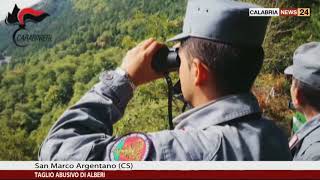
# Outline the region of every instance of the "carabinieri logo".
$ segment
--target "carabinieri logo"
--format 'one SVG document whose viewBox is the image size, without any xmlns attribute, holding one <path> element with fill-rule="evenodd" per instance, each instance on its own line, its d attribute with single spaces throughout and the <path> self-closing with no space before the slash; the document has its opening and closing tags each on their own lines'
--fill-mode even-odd
<svg viewBox="0 0 320 180">
<path fill-rule="evenodd" d="M 19 27 L 13 34 L 12 38 L 15 45 L 19 47 L 23 47 L 27 46 L 29 42 L 33 42 L 38 41 L 38 42 L 47 41 L 51 41 L 52 39 L 51 35 L 47 34 L 29 34 L 29 33 L 26 27 L 27 23 L 27 22 L 31 22 L 38 23 L 45 19 L 49 14 L 42 10 L 36 10 L 32 8 L 19 9 L 17 5 L 16 4 L 12 12 L 13 13 L 8 13 L 8 15 L 5 20 L 6 25 L 19 25 Z"/>
</svg>

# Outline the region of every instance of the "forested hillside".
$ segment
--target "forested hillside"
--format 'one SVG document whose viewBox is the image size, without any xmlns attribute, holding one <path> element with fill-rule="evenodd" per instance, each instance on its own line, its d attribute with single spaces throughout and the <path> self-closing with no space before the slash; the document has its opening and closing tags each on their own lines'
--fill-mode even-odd
<svg viewBox="0 0 320 180">
<path fill-rule="evenodd" d="M 53 35 L 53 41 L 45 44 L 33 44 L 25 48 L 15 47 L 11 40 L 11 35 L 13 27 L 9 27 L 3 23 L 0 24 L 0 52 L 12 57 L 10 64 L 0 67 L 0 160 L 36 160 L 38 149 L 49 129 L 66 108 L 74 103 L 98 81 L 99 73 L 105 69 L 113 69 L 118 66 L 127 50 L 139 42 L 150 37 L 154 37 L 163 42 L 181 31 L 181 29 L 187 0 L 48 0 L 44 6 L 50 16 L 37 25 L 30 25 L 30 30 L 42 31 Z M 263 71 L 256 84 L 254 90 L 266 114 L 276 120 L 278 124 L 287 131 L 292 114 L 287 108 L 289 84 L 281 73 L 286 65 L 290 64 L 293 50 L 304 42 L 318 40 L 320 36 L 320 6 L 317 0 L 268 1 L 256 0 L 247 0 L 269 7 L 312 7 L 312 18 L 290 17 L 273 18 L 270 24 L 267 38 L 264 45 L 266 53 L 266 58 Z M 167 129 L 167 108 L 166 85 L 162 79 L 158 81 L 141 87 L 136 91 L 134 99 L 130 103 L 122 120 L 116 124 L 114 134 L 122 134 L 132 131 L 154 131 Z M 177 107 L 174 115 L 178 114 Z"/>
</svg>

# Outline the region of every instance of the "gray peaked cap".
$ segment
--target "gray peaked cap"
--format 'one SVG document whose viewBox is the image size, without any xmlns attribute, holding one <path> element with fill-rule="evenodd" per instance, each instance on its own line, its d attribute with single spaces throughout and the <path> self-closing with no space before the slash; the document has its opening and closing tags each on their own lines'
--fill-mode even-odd
<svg viewBox="0 0 320 180">
<path fill-rule="evenodd" d="M 175 41 L 180 41 L 192 37 L 201 38 L 234 45 L 257 46 L 261 46 L 264 40 L 265 35 L 269 19 L 269 17 L 249 17 L 249 8 L 260 8 L 262 7 L 252 4 L 229 0 L 189 0 L 184 21 L 183 32 L 180 34 L 168 40 L 168 42 Z"/>
<path fill-rule="evenodd" d="M 320 90 L 320 42 L 312 42 L 301 45 L 295 52 L 293 58 L 293 65 L 289 66 L 285 71 L 285 74 L 290 75 L 291 75 L 298 80 L 303 82 L 313 88 Z"/>
</svg>

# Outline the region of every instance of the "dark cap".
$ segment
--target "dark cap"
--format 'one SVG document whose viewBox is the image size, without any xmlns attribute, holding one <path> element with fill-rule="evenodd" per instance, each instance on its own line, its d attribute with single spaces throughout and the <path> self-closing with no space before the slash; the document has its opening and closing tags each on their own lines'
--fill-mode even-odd
<svg viewBox="0 0 320 180">
<path fill-rule="evenodd" d="M 191 37 L 203 38 L 205 39 L 237 45 L 259 46 L 263 43 L 269 18 L 270 17 L 249 17 L 249 8 L 261 8 L 261 7 L 253 4 L 240 2 L 229 0 L 189 0 L 188 2 L 187 9 L 184 21 L 183 32 L 168 41 L 179 41 Z"/>
<path fill-rule="evenodd" d="M 285 73 L 285 74 L 290 75 L 291 75 L 296 79 L 316 89 L 320 89 L 320 43 L 318 42 L 309 42 L 311 43 L 304 44 L 297 49 L 294 54 L 293 59 L 293 65 L 286 68 Z"/>
</svg>

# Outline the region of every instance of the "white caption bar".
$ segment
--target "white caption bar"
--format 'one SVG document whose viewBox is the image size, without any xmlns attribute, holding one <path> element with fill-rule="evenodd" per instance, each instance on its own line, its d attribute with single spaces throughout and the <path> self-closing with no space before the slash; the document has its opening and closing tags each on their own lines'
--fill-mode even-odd
<svg viewBox="0 0 320 180">
<path fill-rule="evenodd" d="M 0 161 L 0 170 L 320 170 L 320 162 L 253 162 L 207 162 L 209 161 L 195 162 L 186 161 L 178 162 L 120 162 L 98 161 L 91 162 L 81 161 L 57 161 L 53 162 L 43 161 Z"/>
</svg>

